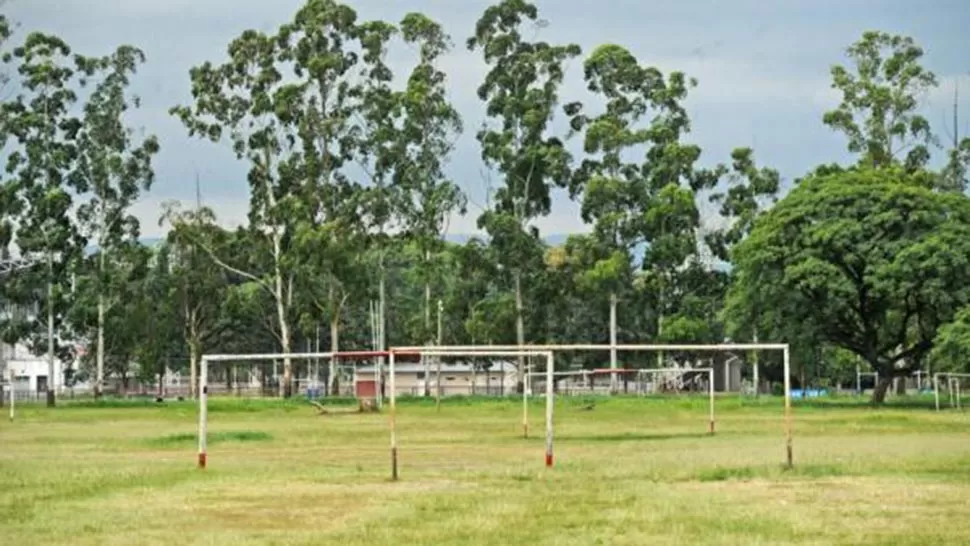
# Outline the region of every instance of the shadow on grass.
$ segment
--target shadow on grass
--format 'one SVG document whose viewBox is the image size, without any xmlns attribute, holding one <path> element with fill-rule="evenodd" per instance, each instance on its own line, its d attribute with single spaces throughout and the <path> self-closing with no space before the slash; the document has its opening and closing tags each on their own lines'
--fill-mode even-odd
<svg viewBox="0 0 970 546">
<path fill-rule="evenodd" d="M 808 399 L 792 398 L 794 408 L 806 408 L 823 410 L 868 409 L 893 410 L 893 409 L 906 410 L 920 409 L 929 410 L 935 410 L 935 401 L 931 398 L 913 398 L 889 400 L 881 404 L 874 404 L 870 399 L 862 398 L 822 398 Z"/>
<path fill-rule="evenodd" d="M 228 432 L 216 432 L 207 434 L 207 443 L 210 444 L 224 442 L 263 442 L 272 440 L 272 436 L 267 433 L 259 431 L 230 431 Z M 197 442 L 199 437 L 194 433 L 178 433 L 149 439 L 147 443 L 154 447 L 159 447 L 180 446 Z"/>
<path fill-rule="evenodd" d="M 787 477 L 819 478 L 856 475 L 843 466 L 827 464 L 806 464 L 804 465 L 796 465 L 790 469 L 782 466 L 774 465 L 739 467 L 723 467 L 700 471 L 693 479 L 700 482 L 741 481 Z"/>
<path fill-rule="evenodd" d="M 621 442 L 652 441 L 660 441 L 682 439 L 694 439 L 710 437 L 709 433 L 699 433 L 671 433 L 667 434 L 649 433 L 632 433 L 597 435 L 561 435 L 556 437 L 556 441 L 561 441 L 570 442 L 574 441 L 581 442 L 602 442 L 606 443 Z"/>
</svg>

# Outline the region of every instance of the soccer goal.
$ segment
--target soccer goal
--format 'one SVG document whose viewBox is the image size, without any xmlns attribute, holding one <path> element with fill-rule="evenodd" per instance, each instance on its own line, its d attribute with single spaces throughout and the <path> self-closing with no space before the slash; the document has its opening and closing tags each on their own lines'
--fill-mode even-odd
<svg viewBox="0 0 970 546">
<path fill-rule="evenodd" d="M 715 434 L 715 409 L 714 368 L 673 368 L 631 369 L 612 370 L 606 369 L 559 371 L 553 373 L 555 385 L 554 392 L 556 396 L 580 395 L 607 392 L 611 387 L 609 379 L 614 373 L 633 378 L 635 393 L 642 396 L 657 394 L 684 393 L 703 393 L 708 399 L 708 433 Z M 542 373 L 529 373 L 528 377 L 538 377 L 540 387 L 544 384 Z M 606 385 L 597 385 L 598 378 L 607 378 Z"/>
<path fill-rule="evenodd" d="M 385 351 L 347 351 L 334 353 L 328 352 L 245 354 L 211 354 L 201 356 L 198 382 L 199 404 L 198 445 L 198 466 L 202 469 L 206 468 L 208 456 L 207 447 L 209 397 L 215 395 L 234 397 L 255 395 L 274 396 L 278 393 L 278 370 L 282 361 L 287 360 L 303 363 L 305 374 L 294 378 L 294 395 L 304 394 L 311 400 L 321 387 L 320 374 L 321 366 L 341 375 L 352 387 L 342 389 L 340 394 L 356 398 L 363 403 L 371 403 L 376 408 L 380 408 L 382 402 L 383 372 L 381 364 L 389 353 Z M 370 369 L 364 367 L 369 361 L 375 363 Z"/>
<path fill-rule="evenodd" d="M 399 477 L 396 407 L 397 393 L 397 358 L 403 356 L 418 356 L 422 358 L 470 357 L 475 358 L 487 357 L 506 358 L 539 358 L 544 361 L 546 369 L 546 412 L 545 465 L 550 468 L 553 464 L 553 427 L 554 407 L 553 384 L 554 360 L 552 350 L 502 349 L 490 349 L 486 347 L 477 347 L 473 350 L 453 350 L 446 347 L 413 347 L 406 349 L 390 349 L 388 358 L 390 451 L 391 451 L 391 479 L 396 481 Z M 524 374 L 523 403 L 523 422 L 524 434 L 528 436 L 528 391 L 527 374 Z"/>
<path fill-rule="evenodd" d="M 463 355 L 500 351 L 549 352 L 553 355 L 564 352 L 593 351 L 609 351 L 613 356 L 618 352 L 691 353 L 724 353 L 770 351 L 782 352 L 783 378 L 783 426 L 785 441 L 786 467 L 793 468 L 793 441 L 791 395 L 791 376 L 790 349 L 788 344 L 780 343 L 727 343 L 723 344 L 627 344 L 623 345 L 591 344 L 540 345 L 462 346 L 440 346 L 436 350 L 456 352 Z M 552 391 L 555 375 L 548 375 L 546 387 L 547 393 L 547 411 L 551 411 L 552 399 L 554 395 Z M 421 352 L 423 347 L 394 347 L 391 351 L 408 352 Z M 523 389 L 523 400 L 524 414 L 527 414 L 527 396 L 528 389 Z M 610 373 L 618 375 L 624 372 L 619 367 L 611 367 Z M 526 380 L 529 376 L 528 371 L 522 371 Z M 527 415 L 523 418 L 527 423 Z"/>
<path fill-rule="evenodd" d="M 950 408 L 962 409 L 962 405 L 961 396 L 963 384 L 970 381 L 970 374 L 966 373 L 944 372 L 938 372 L 933 375 L 934 394 L 936 411 L 940 411 L 940 381 L 945 379 Z"/>
</svg>

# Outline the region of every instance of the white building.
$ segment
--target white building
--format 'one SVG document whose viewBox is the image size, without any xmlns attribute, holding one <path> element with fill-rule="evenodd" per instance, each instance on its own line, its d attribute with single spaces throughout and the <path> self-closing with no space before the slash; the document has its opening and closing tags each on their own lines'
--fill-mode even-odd
<svg viewBox="0 0 970 546">
<path fill-rule="evenodd" d="M 441 362 L 440 373 L 441 396 L 478 394 L 485 395 L 505 395 L 515 393 L 519 375 L 514 363 L 506 361 L 492 361 L 487 370 L 465 362 L 446 362 Z M 395 384 L 398 395 L 422 396 L 426 389 L 433 395 L 436 393 L 439 380 L 438 367 L 432 360 L 427 368 L 421 363 L 402 362 L 395 365 Z M 375 366 L 362 366 L 355 369 L 354 380 L 354 391 L 357 397 L 372 397 L 375 392 Z M 386 363 L 384 369 L 385 375 L 390 371 Z M 385 378 L 385 389 L 390 385 Z"/>
<path fill-rule="evenodd" d="M 0 343 L 0 383 L 8 384 L 10 380 L 10 373 L 13 372 L 14 386 L 18 393 L 18 398 L 26 398 L 43 397 L 52 384 L 49 375 L 49 368 L 46 355 L 35 355 L 23 344 L 10 345 Z M 66 365 L 59 359 L 54 359 L 54 379 L 53 383 L 58 393 L 66 392 L 66 382 L 65 371 L 71 367 Z M 84 391 L 91 387 L 86 384 L 76 384 L 73 388 Z"/>
</svg>

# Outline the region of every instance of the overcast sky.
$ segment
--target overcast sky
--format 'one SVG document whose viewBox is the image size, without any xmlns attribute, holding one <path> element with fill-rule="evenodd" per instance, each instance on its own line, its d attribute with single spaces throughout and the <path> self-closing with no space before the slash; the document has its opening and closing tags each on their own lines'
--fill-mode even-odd
<svg viewBox="0 0 970 546">
<path fill-rule="evenodd" d="M 923 110 L 939 132 L 952 99 L 954 83 L 958 81 L 970 97 L 970 2 L 963 0 L 605 0 L 593 3 L 573 0 L 537 0 L 542 17 L 551 23 L 541 34 L 546 41 L 579 43 L 586 53 L 605 41 L 626 46 L 642 61 L 665 70 L 683 70 L 700 81 L 687 104 L 694 124 L 689 139 L 703 147 L 705 164 L 727 161 L 734 146 L 753 146 L 759 162 L 777 168 L 788 182 L 819 163 L 845 160 L 844 140 L 821 124 L 822 113 L 836 104 L 838 96 L 830 89 L 829 67 L 844 60 L 843 51 L 867 29 L 912 35 L 926 51 L 925 64 L 938 75 L 942 86 L 923 100 Z M 290 18 L 302 0 L 10 0 L 6 12 L 26 30 L 53 32 L 65 39 L 79 54 L 105 54 L 124 42 L 143 48 L 148 58 L 133 87 L 143 100 L 143 109 L 131 119 L 159 136 L 163 148 L 156 161 L 157 184 L 136 207 L 145 235 L 157 235 L 160 203 L 171 199 L 195 200 L 195 173 L 201 177 L 203 198 L 227 226 L 244 222 L 248 200 L 246 166 L 236 161 L 227 147 L 189 139 L 181 125 L 166 113 L 171 106 L 190 101 L 188 68 L 205 61 L 222 62 L 227 42 L 248 28 L 271 31 Z M 406 12 L 421 11 L 442 23 L 458 45 L 443 65 L 449 75 L 451 96 L 465 118 L 466 131 L 448 169 L 472 200 L 469 216 L 452 222 L 452 233 L 473 233 L 478 204 L 484 203 L 484 183 L 474 131 L 483 119 L 474 91 L 486 69 L 476 54 L 467 52 L 462 45 L 488 2 L 477 0 L 359 0 L 349 2 L 364 20 L 376 18 L 397 22 Z M 565 233 L 585 230 L 568 198 L 558 195 L 552 216 L 539 223 L 544 233 Z M 583 85 L 577 60 L 563 90 L 564 98 L 582 97 Z M 968 114 L 964 119 L 970 122 L 970 100 L 960 100 Z M 399 73 L 408 66 L 391 64 Z"/>
</svg>

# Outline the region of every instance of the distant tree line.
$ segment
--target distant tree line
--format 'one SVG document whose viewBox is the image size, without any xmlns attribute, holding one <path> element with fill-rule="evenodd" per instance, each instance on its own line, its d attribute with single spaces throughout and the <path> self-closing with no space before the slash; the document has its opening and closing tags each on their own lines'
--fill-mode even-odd
<svg viewBox="0 0 970 546">
<path fill-rule="evenodd" d="M 384 320 L 376 346 L 438 343 L 437 316 L 440 311 L 443 344 L 656 342 L 785 341 L 795 346 L 796 383 L 804 385 L 863 363 L 881 375 L 873 397 L 881 402 L 892 379 L 918 370 L 967 368 L 970 338 L 970 202 L 966 195 L 970 138 L 942 144 L 918 109 L 920 98 L 939 83 L 921 64 L 923 52 L 911 38 L 867 31 L 830 74 L 842 101 L 820 121 L 845 136 L 856 163 L 819 165 L 784 192 L 778 171 L 758 164 L 753 149 L 738 147 L 725 162 L 702 168 L 684 102 L 697 82 L 687 74 L 650 67 L 621 45 L 584 46 L 541 41 L 539 8 L 524 0 L 503 0 L 484 10 L 464 44 L 488 65 L 476 93 L 487 115 L 475 125 L 483 163 L 498 184 L 477 220 L 484 235 L 459 244 L 445 240 L 449 218 L 467 212 L 461 181 L 451 180 L 444 167 L 466 124 L 450 101 L 442 60 L 455 47 L 447 31 L 429 15 L 411 12 L 400 21 L 361 20 L 351 6 L 328 0 L 309 0 L 285 24 L 270 32 L 246 30 L 228 44 L 225 56 L 190 69 L 191 102 L 170 108 L 189 135 L 225 145 L 248 167 L 249 222 L 238 230 L 224 229 L 210 208 L 169 202 L 159 216 L 169 235 L 159 246 L 145 247 L 130 206 L 153 185 L 159 139 L 130 125 L 126 116 L 140 104 L 128 87 L 146 56 L 127 44 L 98 57 L 78 54 L 54 34 L 18 32 L 1 17 L 7 95 L 0 106 L 0 130 L 6 159 L 0 184 L 0 245 L 5 255 L 35 256 L 35 266 L 4 278 L 0 294 L 8 304 L 37 305 L 37 313 L 4 316 L 0 325 L 5 342 L 26 342 L 36 352 L 72 362 L 76 342 L 88 348 L 77 376 L 90 376 L 100 397 L 106 377 L 155 378 L 166 366 L 196 375 L 200 355 L 208 352 L 297 351 L 319 346 L 335 351 L 373 347 L 373 309 Z M 549 214 L 556 191 L 578 202 L 586 232 L 555 245 L 544 242 L 535 221 Z M 585 86 L 596 98 L 585 104 L 562 94 L 570 62 L 581 62 Z M 395 74 L 387 60 L 389 49 L 412 52 L 408 69 Z M 284 360 L 280 395 L 293 395 L 294 362 Z M 603 366 L 605 357 L 591 355 L 562 365 Z M 665 354 L 656 362 L 619 362 L 619 366 L 653 366 L 685 355 Z M 765 374 L 779 378 L 778 362 L 765 354 Z"/>
</svg>

